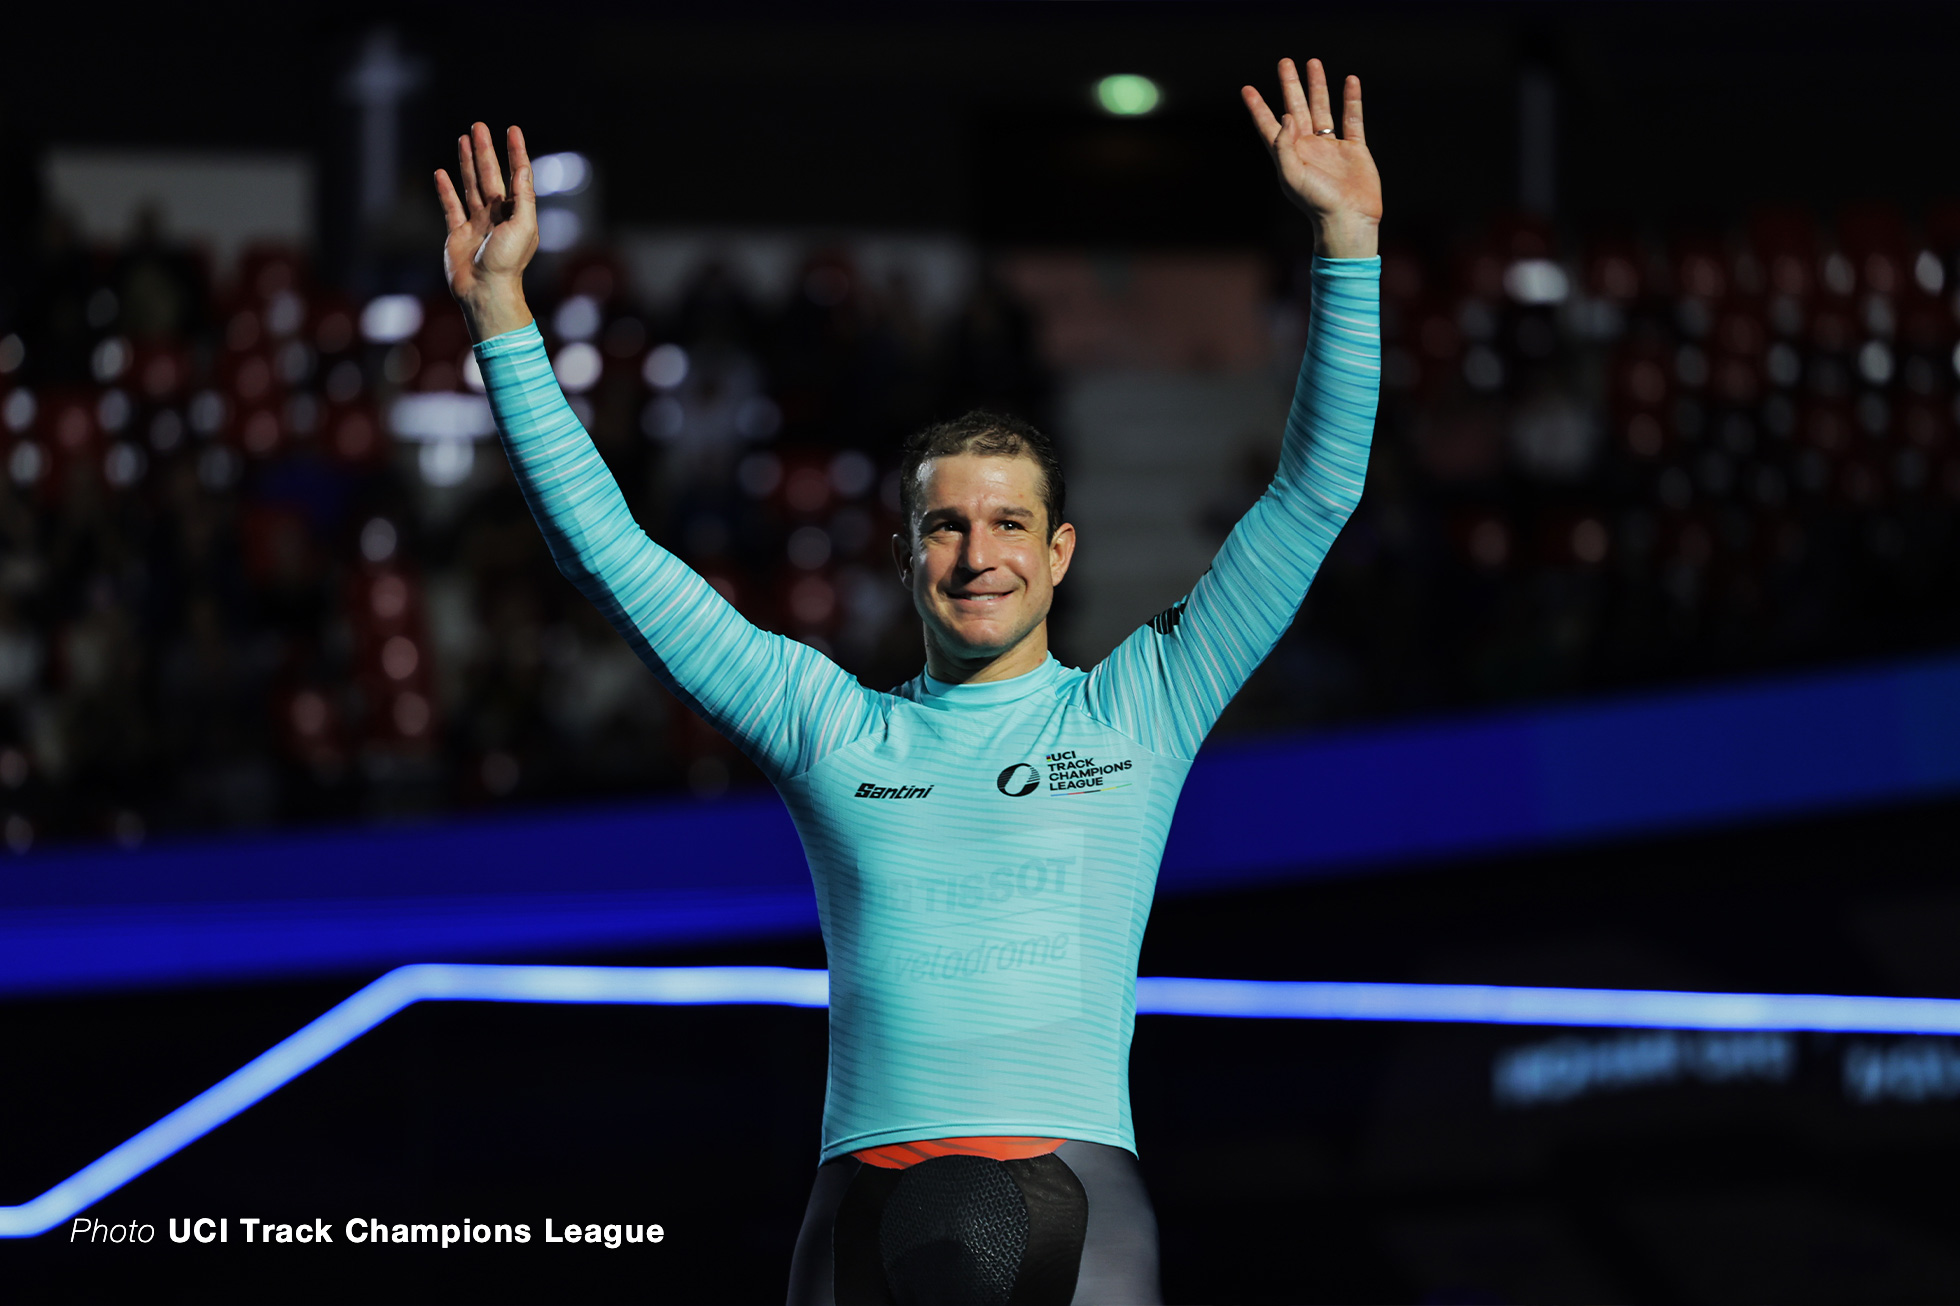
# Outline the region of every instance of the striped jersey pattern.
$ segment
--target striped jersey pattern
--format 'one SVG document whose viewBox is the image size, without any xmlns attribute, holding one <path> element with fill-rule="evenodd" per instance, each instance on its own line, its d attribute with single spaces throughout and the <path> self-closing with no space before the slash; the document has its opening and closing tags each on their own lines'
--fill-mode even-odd
<svg viewBox="0 0 1960 1306">
<path fill-rule="evenodd" d="M 646 537 L 560 390 L 535 325 L 479 343 L 477 353 L 506 454 L 560 569 L 604 614 L 666 686 L 743 749 L 775 784 L 798 827 L 815 886 L 830 966 L 830 1061 L 821 1158 L 919 1140 L 1010 1136 L 1079 1139 L 1135 1150 L 1127 1078 L 1137 959 L 1172 812 L 1191 761 L 1218 715 L 1293 620 L 1315 572 L 1361 495 L 1379 388 L 1378 260 L 1315 260 L 1308 342 L 1273 484 L 1237 526 L 1191 594 L 1140 628 L 1087 673 L 1054 661 L 1007 681 L 952 686 L 924 674 L 888 693 L 870 690 L 809 646 L 754 628 L 697 574 Z"/>
</svg>

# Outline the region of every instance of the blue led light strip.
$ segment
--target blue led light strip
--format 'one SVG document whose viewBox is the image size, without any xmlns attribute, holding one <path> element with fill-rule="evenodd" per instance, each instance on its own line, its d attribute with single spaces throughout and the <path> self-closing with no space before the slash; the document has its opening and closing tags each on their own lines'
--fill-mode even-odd
<svg viewBox="0 0 1960 1306">
<path fill-rule="evenodd" d="M 826 972 L 772 967 L 631 968 L 602 967 L 423 964 L 400 967 L 383 975 L 209 1089 L 34 1199 L 0 1209 L 0 1237 L 32 1237 L 56 1227 L 232 1118 L 411 1004 L 434 1000 L 684 1005 L 751 1004 L 825 1007 L 828 993 Z M 1480 1023 L 1514 1025 L 1960 1035 L 1960 999 L 1725 993 L 1414 984 L 1147 978 L 1138 980 L 1138 1013 L 1239 1018 Z"/>
</svg>

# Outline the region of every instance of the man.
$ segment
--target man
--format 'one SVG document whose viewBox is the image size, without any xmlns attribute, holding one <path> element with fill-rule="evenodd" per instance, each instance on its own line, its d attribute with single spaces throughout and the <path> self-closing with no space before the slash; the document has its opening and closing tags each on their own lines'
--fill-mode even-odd
<svg viewBox="0 0 1960 1306">
<path fill-rule="evenodd" d="M 1359 498 L 1376 405 L 1379 179 L 1363 138 L 1359 79 L 1347 79 L 1340 135 L 1319 61 L 1308 62 L 1308 85 L 1282 60 L 1283 119 L 1249 86 L 1241 93 L 1290 197 L 1315 223 L 1314 318 L 1277 475 L 1193 590 L 1087 672 L 1065 669 L 1048 654 L 1047 613 L 1075 549 L 1060 470 L 1045 436 L 1015 419 L 975 413 L 914 436 L 901 465 L 905 529 L 893 553 L 925 629 L 925 673 L 891 693 L 871 692 L 809 647 L 756 629 L 636 527 L 613 480 L 558 389 L 520 284 L 537 242 L 530 170 L 521 132 L 509 128 L 510 194 L 483 123 L 458 140 L 461 189 L 435 174 L 449 226 L 445 270 L 468 320 L 508 457 L 559 566 L 675 693 L 739 745 L 773 781 L 793 815 L 812 868 L 830 964 L 831 1059 L 820 1166 L 792 1271 L 791 1302 L 1144 1302 L 1158 1299 L 1155 1222 L 1135 1164 L 1127 1079 L 1137 957 L 1172 810 L 1191 761 L 1218 714 L 1291 622 L 1319 563 Z"/>
</svg>

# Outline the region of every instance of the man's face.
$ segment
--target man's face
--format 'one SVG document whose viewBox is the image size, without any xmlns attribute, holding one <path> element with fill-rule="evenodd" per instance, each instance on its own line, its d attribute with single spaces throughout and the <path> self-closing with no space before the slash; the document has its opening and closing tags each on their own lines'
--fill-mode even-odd
<svg viewBox="0 0 1960 1306">
<path fill-rule="evenodd" d="M 1045 620 L 1052 606 L 1053 590 L 1067 570 L 1074 547 L 1074 528 L 1064 523 L 1050 538 L 1039 464 L 1027 457 L 958 453 L 925 461 L 918 472 L 909 550 L 903 537 L 893 540 L 901 575 L 926 626 L 929 646 L 956 664 L 988 662 L 1024 642 Z"/>
</svg>

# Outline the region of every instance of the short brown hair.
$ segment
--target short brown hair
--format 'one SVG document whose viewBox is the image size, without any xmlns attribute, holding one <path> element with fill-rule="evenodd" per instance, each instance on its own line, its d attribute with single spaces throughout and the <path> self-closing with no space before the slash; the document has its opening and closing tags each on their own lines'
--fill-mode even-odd
<svg viewBox="0 0 1960 1306">
<path fill-rule="evenodd" d="M 924 463 L 933 458 L 963 454 L 1028 458 L 1036 463 L 1042 478 L 1042 499 L 1047 518 L 1047 534 L 1051 540 L 1062 521 L 1065 504 L 1065 480 L 1053 442 L 1030 423 L 1016 417 L 974 409 L 959 417 L 930 425 L 905 440 L 900 467 L 900 506 L 910 538 L 916 509 L 917 476 Z"/>
</svg>

